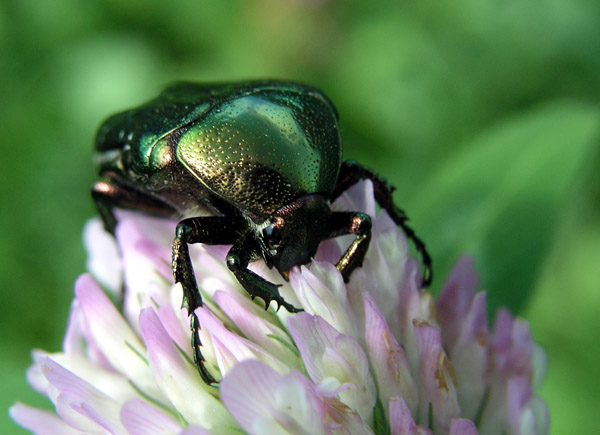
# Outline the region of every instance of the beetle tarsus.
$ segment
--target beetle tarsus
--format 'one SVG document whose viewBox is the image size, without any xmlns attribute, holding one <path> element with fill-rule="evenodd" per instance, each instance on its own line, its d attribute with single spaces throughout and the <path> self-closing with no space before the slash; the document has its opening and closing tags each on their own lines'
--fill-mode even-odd
<svg viewBox="0 0 600 435">
<path fill-rule="evenodd" d="M 204 382 L 209 385 L 216 384 L 217 382 L 215 378 L 211 374 L 206 367 L 205 363 L 205 359 L 201 352 L 202 343 L 199 337 L 199 332 L 201 327 L 197 314 L 193 313 L 190 317 L 191 340 L 191 344 L 193 351 L 193 359 L 199 373 Z"/>
<path fill-rule="evenodd" d="M 288 311 L 294 313 L 303 311 L 284 301 L 281 296 L 278 289 L 281 285 L 274 284 L 266 280 L 248 269 L 249 262 L 259 257 L 252 246 L 253 240 L 251 236 L 247 235 L 239 242 L 233 245 L 227 256 L 226 262 L 229 269 L 235 276 L 238 281 L 250 295 L 252 299 L 259 296 L 265 303 L 265 310 L 268 310 L 271 302 L 275 301 L 278 306 L 283 306 Z"/>
<path fill-rule="evenodd" d="M 301 308 L 297 308 L 292 305 L 288 303 L 282 298 L 281 297 L 281 301 L 277 301 L 278 305 L 277 312 L 282 305 L 288 312 L 293 313 L 297 313 L 302 312 L 305 310 Z"/>
<path fill-rule="evenodd" d="M 215 244 L 220 242 L 225 243 L 231 243 L 232 234 L 229 230 L 232 230 L 230 220 L 222 217 L 202 217 L 182 220 L 177 226 L 175 239 L 173 243 L 172 266 L 175 282 L 181 284 L 183 292 L 182 307 L 187 309 L 188 315 L 190 316 L 191 344 L 193 351 L 194 362 L 203 381 L 209 385 L 217 382 L 205 366 L 205 360 L 200 349 L 202 345 L 199 335 L 200 324 L 195 311 L 202 306 L 202 298 L 198 288 L 189 253 L 188 243 L 206 243 Z"/>
</svg>

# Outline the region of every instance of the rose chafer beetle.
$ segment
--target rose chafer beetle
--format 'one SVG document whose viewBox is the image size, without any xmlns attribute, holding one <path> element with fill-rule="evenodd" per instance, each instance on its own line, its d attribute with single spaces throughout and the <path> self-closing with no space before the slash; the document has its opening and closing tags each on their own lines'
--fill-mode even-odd
<svg viewBox="0 0 600 435">
<path fill-rule="evenodd" d="M 94 184 L 92 194 L 106 229 L 114 233 L 116 222 L 113 208 L 135 209 L 146 213 L 179 219 L 173 245 L 172 265 L 175 282 L 182 284 L 184 306 L 190 317 L 194 360 L 204 381 L 210 384 L 216 381 L 203 364 L 199 336 L 200 325 L 195 312 L 202 304 L 188 250 L 188 244 L 199 243 L 232 245 L 226 258 L 227 266 L 250 295 L 264 300 L 267 308 L 272 300 L 292 313 L 301 311 L 281 298 L 277 285 L 248 270 L 248 264 L 261 258 L 269 268 L 275 267 L 285 280 L 292 267 L 310 262 L 322 240 L 350 234 L 355 238 L 335 266 L 347 282 L 353 270 L 362 265 L 371 237 L 371 218 L 364 213 L 353 211 L 331 211 L 330 204 L 348 188 L 364 178 L 372 181 L 377 202 L 403 230 L 421 254 L 424 267 L 423 286 L 431 281 L 431 261 L 424 244 L 407 224 L 407 216 L 394 203 L 392 197 L 393 187 L 381 177 L 355 162 L 342 160 L 342 145 L 336 109 L 328 98 L 315 88 L 295 83 L 278 81 L 252 81 L 239 83 L 205 84 L 182 83 L 169 87 L 155 99 L 139 107 L 110 117 L 100 128 L 96 142 L 101 180 Z"/>
</svg>

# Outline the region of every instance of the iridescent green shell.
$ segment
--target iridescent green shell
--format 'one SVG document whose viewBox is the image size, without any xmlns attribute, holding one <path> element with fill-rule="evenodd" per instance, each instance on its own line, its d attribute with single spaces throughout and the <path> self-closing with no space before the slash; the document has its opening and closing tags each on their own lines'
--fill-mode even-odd
<svg viewBox="0 0 600 435">
<path fill-rule="evenodd" d="M 209 191 L 240 209 L 260 215 L 267 215 L 307 194 L 319 193 L 328 198 L 335 185 L 342 160 L 342 147 L 336 111 L 328 99 L 319 91 L 311 87 L 285 82 L 262 81 L 229 84 L 205 85 L 182 83 L 168 88 L 158 98 L 139 108 L 118 115 L 105 124 L 106 132 L 99 132 L 97 149 L 102 152 L 112 148 L 110 135 L 117 136 L 112 140 L 131 143 L 131 155 L 127 164 L 134 172 L 150 176 L 169 164 L 173 156 Z"/>
</svg>

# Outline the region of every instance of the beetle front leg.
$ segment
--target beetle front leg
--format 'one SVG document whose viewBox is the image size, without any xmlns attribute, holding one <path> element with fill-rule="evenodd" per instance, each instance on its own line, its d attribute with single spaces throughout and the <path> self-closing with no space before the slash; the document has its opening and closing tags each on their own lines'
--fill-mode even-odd
<svg viewBox="0 0 600 435">
<path fill-rule="evenodd" d="M 421 256 L 424 269 L 422 284 L 425 288 L 430 285 L 432 280 L 432 260 L 427 250 L 424 242 L 419 238 L 411 227 L 407 224 L 408 218 L 402 209 L 396 206 L 393 200 L 393 192 L 395 189 L 389 182 L 374 172 L 354 161 L 347 161 L 342 164 L 338 178 L 337 183 L 332 195 L 332 201 L 338 197 L 347 189 L 363 179 L 368 179 L 372 181 L 373 185 L 375 198 L 378 204 L 383 208 L 397 225 L 401 227 L 408 239 L 412 240 L 415 247 Z"/>
<path fill-rule="evenodd" d="M 330 219 L 330 228 L 327 237 L 332 238 L 348 234 L 354 234 L 357 236 L 335 266 L 340 272 L 345 282 L 348 282 L 351 274 L 356 268 L 362 266 L 363 261 L 369 246 L 371 238 L 371 218 L 366 214 L 359 212 L 333 212 Z"/>
<path fill-rule="evenodd" d="M 226 259 L 227 265 L 239 282 L 250 295 L 252 299 L 259 296 L 265 303 L 265 309 L 268 309 L 271 301 L 275 301 L 279 307 L 283 306 L 288 312 L 295 313 L 304 311 L 286 302 L 280 294 L 278 288 L 280 286 L 266 280 L 248 269 L 248 264 L 252 261 L 259 258 L 259 254 L 254 247 L 254 240 L 251 234 L 248 234 L 231 248 Z"/>
<path fill-rule="evenodd" d="M 204 382 L 208 384 L 217 383 L 204 364 L 205 360 L 200 349 L 202 344 L 199 337 L 199 333 L 201 326 L 195 311 L 202 306 L 202 298 L 198 289 L 189 253 L 188 244 L 193 243 L 218 244 L 232 244 L 238 236 L 238 231 L 245 224 L 241 221 L 234 218 L 216 217 L 211 216 L 185 219 L 177 224 L 176 235 L 173 245 L 172 267 L 176 283 L 181 283 L 183 291 L 182 307 L 187 309 L 190 318 L 191 340 L 194 361 Z"/>
</svg>

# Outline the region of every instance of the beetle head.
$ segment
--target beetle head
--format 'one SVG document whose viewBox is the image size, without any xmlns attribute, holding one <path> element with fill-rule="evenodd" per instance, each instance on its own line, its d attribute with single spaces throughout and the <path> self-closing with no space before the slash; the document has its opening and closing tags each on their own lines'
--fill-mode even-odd
<svg viewBox="0 0 600 435">
<path fill-rule="evenodd" d="M 307 195 L 275 212 L 268 221 L 268 225 L 264 226 L 260 235 L 263 247 L 263 255 L 267 263 L 275 266 L 279 272 L 287 272 L 294 266 L 309 263 L 315 254 L 319 244 L 327 235 L 331 212 L 328 201 L 321 195 Z"/>
</svg>

